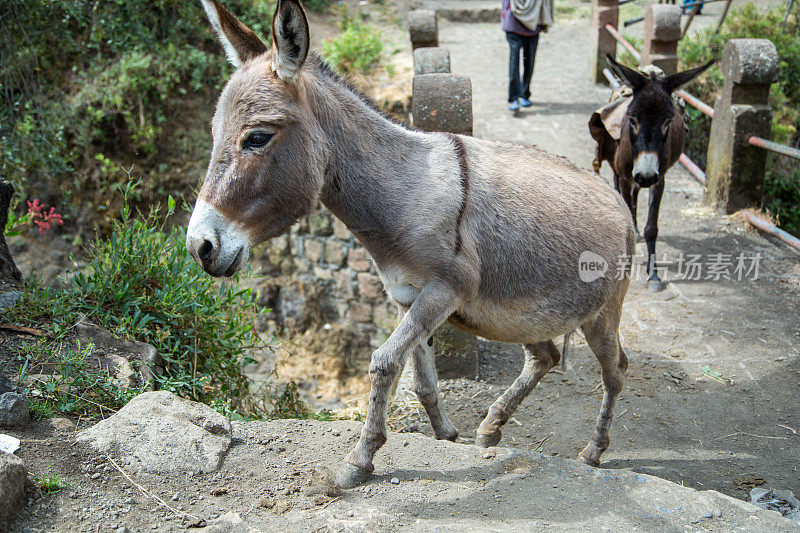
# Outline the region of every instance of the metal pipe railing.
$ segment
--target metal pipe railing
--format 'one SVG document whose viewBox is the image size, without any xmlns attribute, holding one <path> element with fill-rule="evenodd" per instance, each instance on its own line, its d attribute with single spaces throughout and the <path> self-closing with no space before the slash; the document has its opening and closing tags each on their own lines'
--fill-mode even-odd
<svg viewBox="0 0 800 533">
<path fill-rule="evenodd" d="M 629 53 L 634 56 L 635 59 L 640 60 L 641 55 L 637 49 L 623 37 L 613 25 L 609 23 L 605 24 L 605 29 L 621 44 L 627 49 Z"/>
<path fill-rule="evenodd" d="M 619 79 L 606 67 L 602 71 L 607 80 L 608 80 L 612 90 L 618 90 L 623 86 Z"/>
<path fill-rule="evenodd" d="M 755 136 L 751 136 L 747 139 L 749 144 L 757 147 L 775 152 L 792 158 L 800 159 L 800 150 Z"/>
<path fill-rule="evenodd" d="M 687 170 L 690 174 L 698 180 L 701 184 L 705 185 L 706 181 L 706 176 L 703 170 L 695 163 L 684 153 L 682 153 L 679 159 L 679 161 Z"/>
<path fill-rule="evenodd" d="M 678 90 L 674 93 L 694 107 L 706 115 L 712 118 L 714 117 L 714 109 L 710 106 L 701 101 L 700 99 L 683 90 Z"/>
<path fill-rule="evenodd" d="M 743 213 L 746 219 L 754 226 L 763 232 L 767 233 L 774 236 L 786 244 L 800 251 L 800 239 L 790 234 L 767 221 L 752 213 L 745 211 Z"/>
</svg>

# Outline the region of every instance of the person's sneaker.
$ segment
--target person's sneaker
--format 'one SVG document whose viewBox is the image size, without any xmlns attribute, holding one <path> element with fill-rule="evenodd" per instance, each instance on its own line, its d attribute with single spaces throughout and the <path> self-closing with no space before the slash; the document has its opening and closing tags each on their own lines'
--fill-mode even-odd
<svg viewBox="0 0 800 533">
<path fill-rule="evenodd" d="M 525 108 L 532 106 L 532 102 L 526 98 L 522 97 L 521 96 L 518 100 L 520 105 Z"/>
<path fill-rule="evenodd" d="M 520 108 L 520 104 L 518 100 L 515 100 L 509 104 L 508 109 L 512 111 L 518 111 Z"/>
</svg>

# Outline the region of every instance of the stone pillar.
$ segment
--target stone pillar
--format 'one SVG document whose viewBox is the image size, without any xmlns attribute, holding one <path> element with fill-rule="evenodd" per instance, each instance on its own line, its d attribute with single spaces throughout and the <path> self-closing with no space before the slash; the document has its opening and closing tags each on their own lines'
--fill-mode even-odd
<svg viewBox="0 0 800 533">
<path fill-rule="evenodd" d="M 677 72 L 678 59 L 677 54 L 677 44 L 681 37 L 681 7 L 669 4 L 655 4 L 648 6 L 644 21 L 644 43 L 640 62 L 640 66 L 654 65 L 662 69 L 667 76 Z"/>
<path fill-rule="evenodd" d="M 436 12 L 431 10 L 416 10 L 410 12 L 408 16 L 409 32 L 413 50 L 423 47 L 438 47 L 438 24 Z"/>
<path fill-rule="evenodd" d="M 472 91 L 471 81 L 469 76 L 439 73 L 418 75 L 414 77 L 412 92 L 412 112 L 414 127 L 424 131 L 438 131 L 469 135 L 473 134 Z"/>
<path fill-rule="evenodd" d="M 609 65 L 604 55 L 608 54 L 616 59 L 617 40 L 604 28 L 607 23 L 613 24 L 614 28 L 618 27 L 618 0 L 592 0 L 592 9 L 590 35 L 591 62 L 590 69 L 591 80 L 595 83 L 609 84 L 602 71 Z"/>
<path fill-rule="evenodd" d="M 705 202 L 728 214 L 744 208 L 758 206 L 762 203 L 763 183 L 767 154 L 766 150 L 749 145 L 748 138 L 754 136 L 770 139 L 772 126 L 772 112 L 768 102 L 770 86 L 777 79 L 779 59 L 775 45 L 768 39 L 732 39 L 725 45 L 721 67 L 725 80 L 721 95 L 716 98 L 707 157 Z"/>
<path fill-rule="evenodd" d="M 438 73 L 450 73 L 450 56 L 449 51 L 443 48 L 435 47 L 424 47 L 414 50 L 413 54 L 414 60 L 414 71 L 415 75 Z"/>
<path fill-rule="evenodd" d="M 422 131 L 439 131 L 459 134 L 472 135 L 473 125 L 471 80 L 468 76 L 440 73 L 418 75 L 414 77 L 412 93 L 412 111 L 414 126 Z M 434 332 L 434 348 L 436 355 L 436 365 L 440 378 L 455 378 L 462 377 L 474 379 L 478 376 L 479 363 L 477 337 L 462 331 L 445 322 Z M 417 54 L 423 51 L 419 50 L 415 52 L 415 66 Z"/>
</svg>

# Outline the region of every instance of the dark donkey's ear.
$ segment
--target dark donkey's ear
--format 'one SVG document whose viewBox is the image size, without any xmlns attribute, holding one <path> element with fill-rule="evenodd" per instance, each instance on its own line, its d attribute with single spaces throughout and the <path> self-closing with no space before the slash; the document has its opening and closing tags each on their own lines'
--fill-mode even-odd
<svg viewBox="0 0 800 533">
<path fill-rule="evenodd" d="M 228 59 L 235 67 L 239 67 L 244 62 L 268 51 L 267 47 L 250 29 L 234 16 L 217 0 L 201 0 L 206 13 L 224 48 Z"/>
<path fill-rule="evenodd" d="M 705 65 L 671 75 L 664 79 L 663 83 L 668 92 L 671 92 L 679 88 L 690 81 L 703 72 L 717 61 L 714 59 L 705 64 Z"/>
<path fill-rule="evenodd" d="M 630 68 L 616 62 L 615 59 L 608 54 L 606 54 L 606 58 L 612 71 L 619 77 L 621 78 L 623 82 L 635 91 L 639 90 L 646 84 L 647 78 L 638 72 Z"/>
<path fill-rule="evenodd" d="M 279 78 L 286 80 L 292 80 L 299 71 L 306 59 L 309 49 L 309 25 L 304 11 L 298 0 L 278 0 L 276 11 L 272 22 L 273 40 L 274 46 L 277 52 L 274 69 Z"/>
</svg>

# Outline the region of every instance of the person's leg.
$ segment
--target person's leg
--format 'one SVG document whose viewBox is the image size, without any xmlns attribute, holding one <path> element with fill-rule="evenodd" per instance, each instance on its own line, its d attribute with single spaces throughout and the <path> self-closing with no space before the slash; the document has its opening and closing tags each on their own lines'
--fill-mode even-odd
<svg viewBox="0 0 800 533">
<path fill-rule="evenodd" d="M 522 36 L 514 33 L 506 32 L 506 37 L 510 48 L 509 71 L 509 91 L 508 102 L 515 102 L 520 95 L 520 70 L 519 66 L 520 60 L 520 50 L 523 44 Z"/>
<path fill-rule="evenodd" d="M 526 99 L 530 99 L 531 94 L 530 85 L 534 69 L 535 56 L 537 51 L 539 35 L 538 34 L 534 36 L 525 37 L 525 43 L 523 57 L 523 64 L 524 66 L 521 92 L 520 96 Z"/>
</svg>

